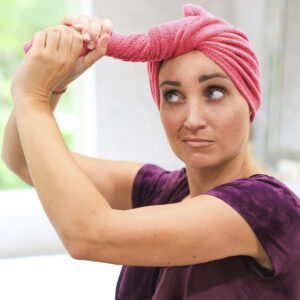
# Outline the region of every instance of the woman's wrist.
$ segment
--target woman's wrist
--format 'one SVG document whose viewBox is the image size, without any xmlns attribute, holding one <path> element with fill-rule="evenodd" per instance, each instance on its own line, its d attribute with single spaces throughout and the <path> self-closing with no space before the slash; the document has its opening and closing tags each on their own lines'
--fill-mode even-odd
<svg viewBox="0 0 300 300">
<path fill-rule="evenodd" d="M 52 91 L 52 95 L 60 95 L 66 92 L 67 88 L 67 87 L 64 88 Z"/>
<path fill-rule="evenodd" d="M 66 92 L 67 88 L 67 87 L 64 88 L 62 88 L 52 91 L 49 101 L 50 109 L 51 107 L 52 111 L 54 111 L 58 103 L 59 99 L 62 94 Z"/>
</svg>

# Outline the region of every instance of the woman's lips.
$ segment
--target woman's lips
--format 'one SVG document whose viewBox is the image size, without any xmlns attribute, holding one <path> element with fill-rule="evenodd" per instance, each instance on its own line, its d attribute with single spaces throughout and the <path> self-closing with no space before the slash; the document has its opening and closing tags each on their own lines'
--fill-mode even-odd
<svg viewBox="0 0 300 300">
<path fill-rule="evenodd" d="M 189 146 L 195 148 L 200 148 L 210 146 L 213 142 L 214 141 L 202 139 L 183 139 L 183 142 Z"/>
</svg>

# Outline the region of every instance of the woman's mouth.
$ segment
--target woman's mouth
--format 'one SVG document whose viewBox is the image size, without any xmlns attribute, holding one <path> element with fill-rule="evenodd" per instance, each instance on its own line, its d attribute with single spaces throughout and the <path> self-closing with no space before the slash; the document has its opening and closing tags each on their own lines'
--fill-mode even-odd
<svg viewBox="0 0 300 300">
<path fill-rule="evenodd" d="M 186 138 L 188 139 L 183 139 L 183 142 L 189 146 L 195 148 L 200 148 L 209 146 L 213 144 L 213 141 L 204 139 L 196 139 Z"/>
</svg>

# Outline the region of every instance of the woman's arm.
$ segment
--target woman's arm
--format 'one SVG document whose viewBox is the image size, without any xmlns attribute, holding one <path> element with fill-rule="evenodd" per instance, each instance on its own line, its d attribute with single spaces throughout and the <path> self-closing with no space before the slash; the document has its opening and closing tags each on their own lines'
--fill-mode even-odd
<svg viewBox="0 0 300 300">
<path fill-rule="evenodd" d="M 4 134 L 4 139 L 2 149 L 1 157 L 9 169 L 14 172 L 17 173 L 27 167 L 27 166 L 23 150 L 21 144 L 16 122 L 15 114 L 15 110 L 13 109 L 6 126 Z M 60 94 L 52 94 L 49 100 L 49 104 L 53 112 L 54 111 L 61 96 Z"/>
<path fill-rule="evenodd" d="M 65 143 L 53 114 L 47 103 L 38 102 L 24 105 L 22 104 L 16 105 L 15 109 L 17 124 L 21 142 L 29 171 L 39 198 L 49 219 L 60 237 L 66 248 L 71 255 L 76 257 L 78 251 L 82 252 L 82 246 L 85 245 L 85 241 L 91 239 L 97 239 L 99 245 L 101 245 L 105 238 L 104 234 L 108 221 L 111 208 L 104 197 L 81 169 L 72 156 Z M 95 230 L 96 223 L 100 226 Z"/>
<path fill-rule="evenodd" d="M 58 92 L 65 90 L 69 84 L 82 74 L 86 70 L 96 61 L 98 60 L 101 53 L 97 53 L 97 51 L 92 51 L 97 43 L 101 34 L 108 33 L 109 35 L 112 30 L 113 26 L 110 20 L 106 19 L 102 21 L 98 18 L 93 18 L 89 19 L 87 15 L 81 15 L 78 17 L 67 16 L 59 23 L 62 25 L 69 26 L 81 33 L 84 42 L 93 42 L 94 47 L 90 47 L 88 46 L 91 51 L 83 58 L 78 59 L 72 70 L 61 82 L 57 82 L 57 85 L 54 90 Z M 20 172 L 27 168 L 23 151 L 21 146 L 15 118 L 15 112 L 13 109 L 6 126 L 1 157 L 6 164 L 8 168 L 14 172 Z M 53 112 L 60 98 L 60 95 L 56 95 L 52 93 L 49 100 L 49 104 Z"/>
<path fill-rule="evenodd" d="M 91 230 L 94 234 L 93 224 L 100 219 L 102 224 L 97 232 L 97 239 L 101 245 L 104 237 L 107 221 L 111 208 L 102 195 L 81 169 L 73 158 L 64 141 L 49 104 L 50 95 L 57 85 L 74 67 L 78 62 L 78 58 L 83 46 L 83 40 L 81 35 L 73 29 L 62 25 L 47 29 L 45 32 L 40 32 L 35 35 L 32 48 L 25 56 L 14 76 L 11 89 L 15 108 L 16 123 L 28 168 L 35 187 L 43 206 L 48 216 L 70 253 L 75 251 L 83 245 L 82 241 L 91 238 Z M 101 36 L 92 55 L 102 57 L 105 53 L 107 37 Z"/>
<path fill-rule="evenodd" d="M 107 201 L 112 208 L 123 210 L 132 208 L 132 197 L 131 193 L 133 181 L 137 172 L 144 163 L 123 161 L 115 161 L 90 157 L 78 153 L 70 152 L 81 169 L 87 176 L 90 180 L 104 196 Z M 24 181 L 31 186 L 34 186 L 30 173 L 28 169 L 24 154 L 20 140 L 15 117 L 15 110 L 13 110 L 6 127 L 4 142 L 2 150 L 2 158 L 10 169 Z M 113 28 L 109 20 L 101 20 L 97 18 L 90 19 L 86 16 L 82 15 L 77 18 L 66 16 L 60 24 L 70 26 L 77 29 L 81 29 L 82 37 L 88 32 L 92 41 L 96 44 L 101 31 L 106 32 Z M 67 86 L 71 82 L 82 73 L 82 67 L 72 71 L 56 89 L 56 92 L 63 91 Z M 50 108 L 54 111 L 61 95 L 51 94 L 49 101 Z M 52 163 L 57 163 L 52 160 Z"/>
</svg>

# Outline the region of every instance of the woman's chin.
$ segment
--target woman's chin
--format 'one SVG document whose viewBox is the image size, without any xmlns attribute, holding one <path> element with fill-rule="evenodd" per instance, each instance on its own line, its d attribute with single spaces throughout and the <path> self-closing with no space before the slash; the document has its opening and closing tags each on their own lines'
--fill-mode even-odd
<svg viewBox="0 0 300 300">
<path fill-rule="evenodd" d="M 188 167 L 194 169 L 207 169 L 211 168 L 215 166 L 214 164 L 205 163 L 195 162 L 190 162 L 185 165 Z"/>
<path fill-rule="evenodd" d="M 195 169 L 205 169 L 215 167 L 217 164 L 215 160 L 214 161 L 210 158 L 203 156 L 198 155 L 200 156 L 195 156 L 183 159 L 182 160 L 185 164 L 187 167 Z"/>
</svg>

